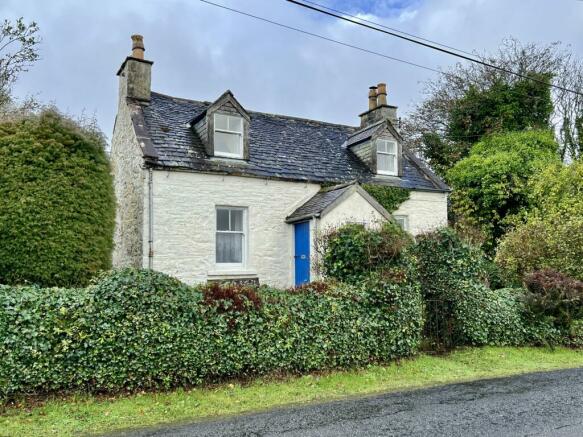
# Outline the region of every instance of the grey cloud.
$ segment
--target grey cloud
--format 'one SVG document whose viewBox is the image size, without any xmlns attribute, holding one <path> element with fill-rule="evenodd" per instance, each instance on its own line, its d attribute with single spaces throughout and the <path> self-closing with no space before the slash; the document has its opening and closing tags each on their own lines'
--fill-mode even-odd
<svg viewBox="0 0 583 437">
<path fill-rule="evenodd" d="M 390 103 L 400 105 L 402 114 L 421 98 L 422 82 L 431 77 L 433 73 L 365 54 L 247 18 L 193 0 L 123 1 L 4 0 L 0 6 L 0 16 L 11 18 L 21 16 L 39 23 L 42 34 L 41 61 L 21 77 L 15 89 L 16 95 L 38 94 L 43 101 L 53 101 L 62 109 L 72 113 L 95 112 L 105 133 L 111 135 L 116 109 L 117 85 L 116 70 L 130 50 L 129 34 L 138 33 L 144 34 L 147 58 L 153 60 L 153 89 L 170 95 L 211 101 L 229 87 L 245 107 L 255 110 L 294 115 L 356 125 L 358 113 L 366 109 L 367 86 L 382 81 L 388 82 Z M 537 0 L 526 3 L 518 0 L 428 0 L 390 11 L 381 6 L 370 8 L 384 16 L 372 16 L 373 20 L 465 49 L 494 50 L 502 38 L 511 35 L 523 40 L 545 43 L 558 40 L 572 44 L 573 51 L 583 54 L 583 36 L 580 24 L 583 20 L 583 3 L 569 0 L 559 1 Z M 454 58 L 370 31 L 322 17 L 281 1 L 267 0 L 215 0 L 220 3 L 327 36 L 432 67 L 447 67 L 455 62 Z"/>
</svg>

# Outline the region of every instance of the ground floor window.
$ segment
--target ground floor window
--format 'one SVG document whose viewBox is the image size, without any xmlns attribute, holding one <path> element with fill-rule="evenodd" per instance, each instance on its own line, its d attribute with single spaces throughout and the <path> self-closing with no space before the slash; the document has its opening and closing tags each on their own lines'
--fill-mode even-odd
<svg viewBox="0 0 583 437">
<path fill-rule="evenodd" d="M 407 231 L 409 230 L 408 217 L 409 216 L 403 215 L 395 215 L 393 217 L 395 221 L 403 230 Z"/>
<path fill-rule="evenodd" d="M 246 229 L 246 217 L 247 209 L 238 207 L 216 207 L 216 263 L 222 266 L 227 266 L 240 267 L 244 265 L 245 259 L 247 240 Z"/>
</svg>

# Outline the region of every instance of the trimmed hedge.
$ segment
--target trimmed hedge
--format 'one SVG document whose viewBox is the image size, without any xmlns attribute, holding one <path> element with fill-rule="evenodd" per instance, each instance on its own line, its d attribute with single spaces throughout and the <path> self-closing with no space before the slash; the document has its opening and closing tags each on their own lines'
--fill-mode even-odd
<svg viewBox="0 0 583 437">
<path fill-rule="evenodd" d="M 103 137 L 96 131 L 84 128 L 54 111 L 46 111 L 41 114 L 0 122 L 0 283 L 9 284 L 33 283 L 43 286 L 84 286 L 98 271 L 110 268 L 113 237 L 115 203 L 112 179 Z"/>
<path fill-rule="evenodd" d="M 72 289 L 0 286 L 0 397 L 5 400 L 19 395 L 83 389 L 90 392 L 167 388 L 276 371 L 293 372 L 349 367 L 406 356 L 415 352 L 420 342 L 422 323 L 422 302 L 413 267 L 403 262 L 400 266 L 368 280 L 359 286 L 317 284 L 290 291 L 261 288 L 257 290 L 217 290 L 189 287 L 170 277 L 153 271 L 125 270 L 106 273 L 86 289 Z"/>
</svg>

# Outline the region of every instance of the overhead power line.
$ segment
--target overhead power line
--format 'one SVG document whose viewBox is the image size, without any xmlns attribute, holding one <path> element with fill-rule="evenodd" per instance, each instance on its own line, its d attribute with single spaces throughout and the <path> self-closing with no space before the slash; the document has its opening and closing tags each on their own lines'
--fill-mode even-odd
<svg viewBox="0 0 583 437">
<path fill-rule="evenodd" d="M 458 52 L 463 53 L 469 56 L 475 56 L 475 54 L 464 50 L 429 39 L 413 34 L 391 27 L 363 18 L 357 16 L 349 14 L 346 12 L 308 0 L 303 0 L 304 3 L 308 3 L 349 17 L 377 26 L 390 30 L 424 41 L 438 45 Z"/>
<path fill-rule="evenodd" d="M 327 10 L 296 0 L 285 0 L 291 3 L 314 11 L 326 15 L 342 20 L 379 32 L 402 39 L 415 44 L 419 45 L 444 53 L 472 62 L 480 64 L 486 67 L 490 68 L 528 80 L 546 85 L 567 92 L 573 93 L 577 95 L 583 96 L 583 93 L 528 76 L 481 60 L 473 57 L 468 56 L 446 49 L 437 46 L 408 36 L 402 35 L 392 31 L 383 29 L 369 24 L 351 19 L 342 12 L 338 13 Z"/>
<path fill-rule="evenodd" d="M 391 56 L 348 43 L 337 40 L 318 34 L 271 20 L 263 17 L 259 16 L 207 0 L 199 0 L 200 2 L 220 8 L 242 15 L 262 21 L 283 28 L 321 39 L 330 42 L 357 50 L 385 58 L 391 60 L 441 74 L 451 74 L 449 73 L 445 73 L 438 69 L 426 66 Z M 452 74 L 453 78 L 458 76 Z"/>
</svg>

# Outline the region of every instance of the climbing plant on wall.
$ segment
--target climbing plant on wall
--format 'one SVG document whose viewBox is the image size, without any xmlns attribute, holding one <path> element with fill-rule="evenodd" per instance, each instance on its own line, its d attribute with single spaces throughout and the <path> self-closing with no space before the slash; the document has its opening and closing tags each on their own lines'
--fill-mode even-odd
<svg viewBox="0 0 583 437">
<path fill-rule="evenodd" d="M 371 184 L 363 184 L 362 187 L 364 189 L 389 212 L 392 212 L 398 209 L 401 204 L 408 199 L 410 195 L 410 191 L 407 189 L 396 187 Z"/>
</svg>

